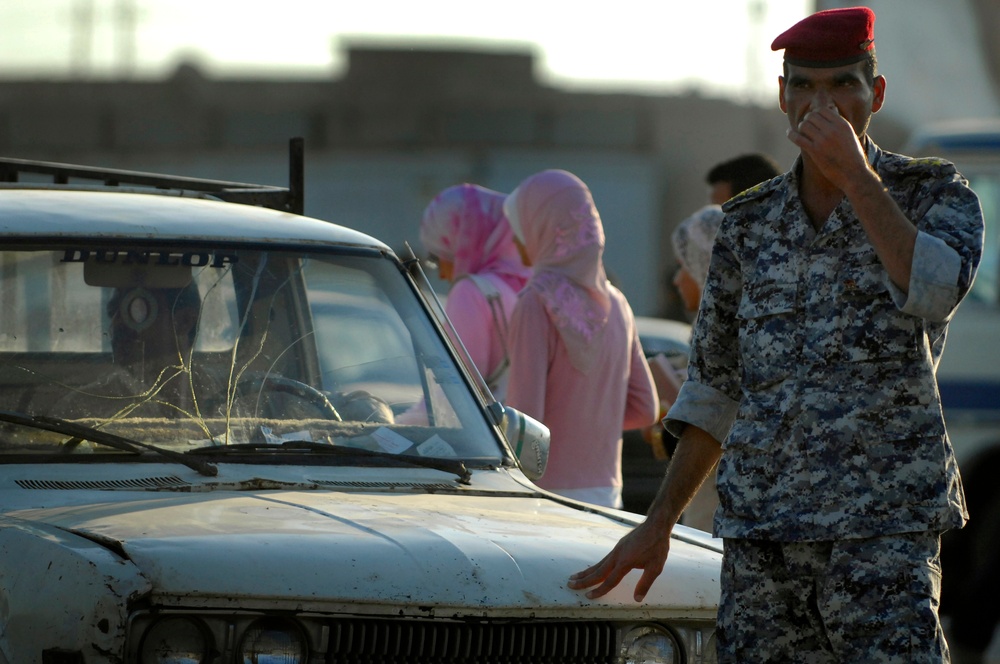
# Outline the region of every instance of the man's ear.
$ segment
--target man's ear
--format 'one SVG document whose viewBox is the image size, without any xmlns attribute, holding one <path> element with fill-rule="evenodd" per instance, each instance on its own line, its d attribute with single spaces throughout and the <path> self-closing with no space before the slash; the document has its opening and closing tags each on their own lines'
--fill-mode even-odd
<svg viewBox="0 0 1000 664">
<path fill-rule="evenodd" d="M 885 76 L 879 75 L 874 79 L 873 87 L 872 114 L 879 111 L 884 103 L 884 99 L 886 84 Z"/>
<path fill-rule="evenodd" d="M 779 107 L 782 112 L 787 114 L 786 106 L 784 98 L 785 80 L 783 76 L 778 76 L 779 102 Z"/>
</svg>

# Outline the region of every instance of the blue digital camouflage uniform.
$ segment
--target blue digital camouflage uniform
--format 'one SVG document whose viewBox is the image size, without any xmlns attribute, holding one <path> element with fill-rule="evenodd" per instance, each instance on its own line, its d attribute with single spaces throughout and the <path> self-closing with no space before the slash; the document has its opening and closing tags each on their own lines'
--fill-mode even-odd
<svg viewBox="0 0 1000 664">
<path fill-rule="evenodd" d="M 664 423 L 676 435 L 686 423 L 696 424 L 724 443 L 717 476 L 720 502 L 713 529 L 717 537 L 778 542 L 809 542 L 881 536 L 961 527 L 967 518 L 958 467 L 945 430 L 935 371 L 944 346 L 948 321 L 971 286 L 982 253 L 983 223 L 980 202 L 951 163 L 936 159 L 915 159 L 883 151 L 868 139 L 868 160 L 895 201 L 919 231 L 907 295 L 892 284 L 846 197 L 817 232 L 808 219 L 798 194 L 798 164 L 785 174 L 741 194 L 724 205 L 726 216 L 715 242 L 710 271 L 693 334 L 689 376 Z"/>
<path fill-rule="evenodd" d="M 879 537 L 810 542 L 769 542 L 761 540 L 726 539 L 722 580 L 722 588 L 739 588 L 738 592 L 727 591 L 719 609 L 717 636 L 718 661 L 727 664 L 773 663 L 778 664 L 853 664 L 857 663 L 942 664 L 950 659 L 938 616 L 941 577 L 938 533 L 924 531 Z"/>
</svg>

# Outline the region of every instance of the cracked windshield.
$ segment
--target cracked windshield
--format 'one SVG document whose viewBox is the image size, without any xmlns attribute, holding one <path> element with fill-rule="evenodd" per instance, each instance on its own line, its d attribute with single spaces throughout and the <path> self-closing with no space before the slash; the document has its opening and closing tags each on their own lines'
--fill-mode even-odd
<svg viewBox="0 0 1000 664">
<path fill-rule="evenodd" d="M 181 452 L 236 445 L 265 454 L 283 444 L 314 451 L 328 445 L 399 455 L 468 459 L 499 458 L 500 450 L 462 377 L 396 265 L 375 252 L 309 255 L 219 248 L 51 246 L 0 253 L 0 425 L 0 453 L 10 461 L 27 454 L 102 455 L 128 458 L 152 446 Z M 143 443 L 143 449 L 109 444 L 98 433 Z"/>
</svg>

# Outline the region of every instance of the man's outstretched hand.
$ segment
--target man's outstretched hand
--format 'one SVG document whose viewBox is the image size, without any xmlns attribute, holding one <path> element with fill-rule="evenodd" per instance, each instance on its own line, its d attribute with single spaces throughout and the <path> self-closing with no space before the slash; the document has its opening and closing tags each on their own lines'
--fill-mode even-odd
<svg viewBox="0 0 1000 664">
<path fill-rule="evenodd" d="M 596 599 L 606 594 L 616 587 L 632 569 L 642 569 L 643 573 L 634 591 L 635 602 L 641 602 L 663 569 L 669 552 L 670 536 L 669 528 L 659 527 L 648 519 L 621 539 L 612 551 L 598 563 L 569 577 L 568 587 L 572 589 L 581 589 L 592 588 L 586 595 L 589 599 Z"/>
<path fill-rule="evenodd" d="M 602 597 L 616 587 L 632 569 L 644 570 L 634 590 L 634 601 L 641 602 L 664 567 L 670 549 L 670 534 L 681 514 L 721 456 L 721 446 L 709 433 L 694 425 L 687 425 L 684 429 L 659 491 L 650 508 L 644 521 L 621 539 L 610 553 L 598 563 L 569 577 L 568 587 L 577 590 L 590 588 L 586 595 L 590 600 Z"/>
</svg>

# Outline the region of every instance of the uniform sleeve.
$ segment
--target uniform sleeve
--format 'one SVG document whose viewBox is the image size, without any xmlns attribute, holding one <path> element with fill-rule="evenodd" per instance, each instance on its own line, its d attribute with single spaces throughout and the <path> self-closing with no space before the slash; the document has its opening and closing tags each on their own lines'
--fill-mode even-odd
<svg viewBox="0 0 1000 664">
<path fill-rule="evenodd" d="M 623 430 L 637 429 L 649 426 L 655 423 L 659 415 L 659 399 L 650 369 L 644 355 L 633 323 L 632 347 L 625 413 Z"/>
<path fill-rule="evenodd" d="M 915 221 L 918 231 L 907 295 L 889 282 L 890 291 L 896 304 L 903 312 L 936 322 L 948 320 L 971 287 L 982 255 L 984 225 L 981 207 L 977 195 L 956 174 L 952 179 L 929 194 L 925 212 Z"/>
<path fill-rule="evenodd" d="M 547 378 L 552 356 L 554 334 L 557 334 L 539 297 L 532 290 L 528 289 L 521 293 L 512 313 L 510 324 L 510 359 L 509 380 L 507 388 L 507 405 L 512 407 L 540 421 L 544 421 Z"/>
<path fill-rule="evenodd" d="M 465 279 L 456 282 L 449 292 L 445 307 L 446 313 L 475 366 L 483 377 L 489 376 L 493 367 L 488 366 L 489 363 L 494 324 L 491 311 L 484 295 L 471 280 Z"/>
</svg>

